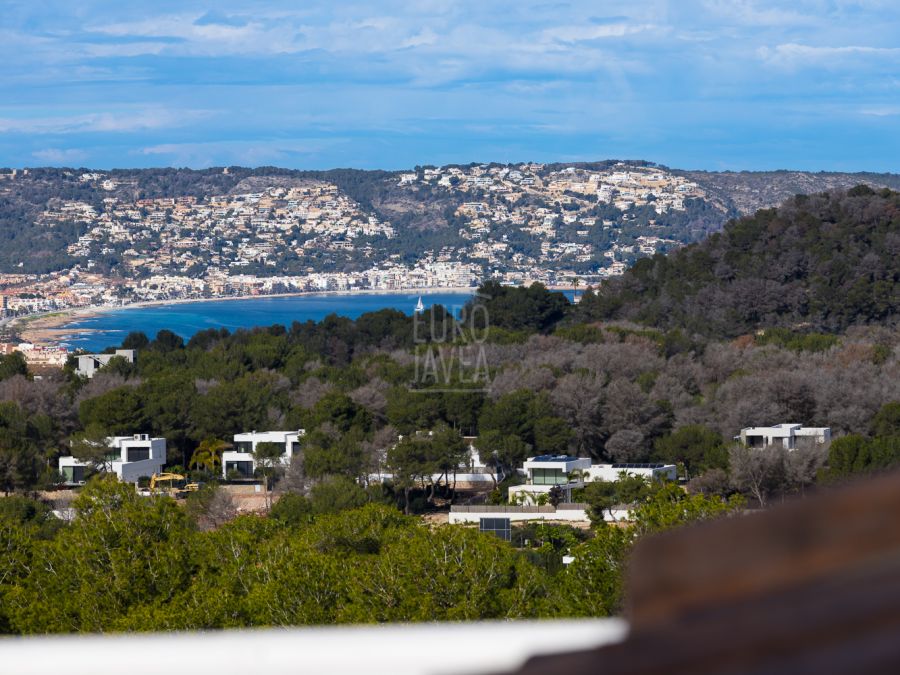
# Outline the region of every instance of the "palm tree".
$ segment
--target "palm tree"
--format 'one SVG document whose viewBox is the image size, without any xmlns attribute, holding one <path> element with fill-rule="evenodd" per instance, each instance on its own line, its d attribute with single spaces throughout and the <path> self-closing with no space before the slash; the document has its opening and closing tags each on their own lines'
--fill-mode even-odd
<svg viewBox="0 0 900 675">
<path fill-rule="evenodd" d="M 193 453 L 190 461 L 189 466 L 193 468 L 201 468 L 215 474 L 218 467 L 221 467 L 223 451 L 230 446 L 226 441 L 210 437 L 202 441 Z"/>
</svg>

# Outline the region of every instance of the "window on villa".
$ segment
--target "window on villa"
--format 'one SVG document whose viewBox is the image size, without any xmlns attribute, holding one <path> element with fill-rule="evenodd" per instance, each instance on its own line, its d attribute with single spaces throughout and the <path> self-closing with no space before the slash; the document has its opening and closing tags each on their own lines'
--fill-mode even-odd
<svg viewBox="0 0 900 675">
<path fill-rule="evenodd" d="M 252 442 L 248 441 L 237 441 L 234 447 L 236 452 L 245 453 L 252 453 L 253 451 Z"/>
<path fill-rule="evenodd" d="M 64 475 L 66 482 L 71 483 L 78 483 L 84 481 L 85 467 L 81 466 L 67 466 L 62 468 L 62 472 Z"/>
<path fill-rule="evenodd" d="M 233 462 L 226 462 L 226 475 L 234 470 L 244 477 L 252 477 L 253 473 L 253 462 L 247 461 L 235 461 Z"/>
<path fill-rule="evenodd" d="M 130 447 L 126 449 L 126 462 L 135 462 L 149 459 L 150 455 L 150 450 L 146 447 Z"/>
<path fill-rule="evenodd" d="M 567 482 L 567 476 L 561 469 L 533 469 L 532 474 L 533 484 L 538 485 L 550 485 L 563 484 Z"/>
</svg>

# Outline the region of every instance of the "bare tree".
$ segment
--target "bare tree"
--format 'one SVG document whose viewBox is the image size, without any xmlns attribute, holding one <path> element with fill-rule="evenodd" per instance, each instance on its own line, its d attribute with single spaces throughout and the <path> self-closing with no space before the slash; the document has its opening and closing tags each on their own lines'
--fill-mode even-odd
<svg viewBox="0 0 900 675">
<path fill-rule="evenodd" d="M 354 402 L 366 408 L 373 414 L 375 418 L 383 421 L 386 419 L 387 399 L 387 391 L 391 386 L 381 378 L 376 377 L 365 384 L 352 391 L 349 395 Z"/>
<path fill-rule="evenodd" d="M 305 380 L 295 389 L 291 393 L 291 398 L 292 402 L 305 408 L 311 408 L 333 388 L 331 384 L 323 382 L 314 376 Z"/>
<path fill-rule="evenodd" d="M 601 404 L 603 399 L 604 385 L 603 379 L 592 373 L 572 373 L 559 379 L 556 387 L 550 395 L 557 413 L 569 423 L 574 433 L 574 442 L 580 454 L 588 453 L 595 454 L 599 452 L 601 433 Z"/>
<path fill-rule="evenodd" d="M 307 497 L 314 482 L 306 476 L 304 465 L 303 450 L 293 455 L 290 463 L 286 469 L 283 476 L 277 484 L 276 488 L 279 493 L 289 493 Z"/>
<path fill-rule="evenodd" d="M 809 443 L 802 445 L 796 449 L 785 454 L 784 459 L 784 467 L 786 488 L 803 493 L 806 488 L 814 484 L 817 478 L 819 471 L 824 465 L 828 457 L 828 447 L 824 444 Z"/>
<path fill-rule="evenodd" d="M 237 514 L 237 509 L 234 501 L 225 488 L 218 486 L 205 486 L 201 491 L 190 496 L 186 507 L 196 521 L 198 527 L 202 532 L 216 529 L 235 518 Z"/>
<path fill-rule="evenodd" d="M 612 435 L 606 443 L 606 452 L 615 462 L 620 463 L 639 462 L 647 459 L 647 450 L 644 443 L 644 436 L 640 431 L 633 429 L 621 429 Z"/>
<path fill-rule="evenodd" d="M 732 447 L 729 453 L 730 480 L 733 488 L 750 495 L 757 500 L 761 507 L 765 507 L 769 497 L 782 487 L 784 474 L 784 455 L 786 451 L 779 447 L 772 447 L 761 449 L 752 449 L 739 445 Z"/>
<path fill-rule="evenodd" d="M 729 487 L 729 476 L 723 469 L 716 468 L 711 469 L 700 475 L 695 477 L 689 481 L 686 486 L 688 492 L 709 495 L 725 495 Z"/>
</svg>

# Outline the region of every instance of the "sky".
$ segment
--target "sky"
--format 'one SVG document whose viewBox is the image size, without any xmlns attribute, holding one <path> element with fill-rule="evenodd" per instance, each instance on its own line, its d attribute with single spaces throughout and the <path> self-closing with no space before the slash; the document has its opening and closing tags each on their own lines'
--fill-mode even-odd
<svg viewBox="0 0 900 675">
<path fill-rule="evenodd" d="M 237 2 L 64 0 L 0 0 L 0 166 L 146 167 L 275 166 L 316 169 L 339 167 L 398 169 L 446 163 L 644 159 L 679 168 L 719 170 L 790 169 L 900 171 L 900 4 L 895 0 L 651 0 L 566 2 L 463 0 Z"/>
</svg>

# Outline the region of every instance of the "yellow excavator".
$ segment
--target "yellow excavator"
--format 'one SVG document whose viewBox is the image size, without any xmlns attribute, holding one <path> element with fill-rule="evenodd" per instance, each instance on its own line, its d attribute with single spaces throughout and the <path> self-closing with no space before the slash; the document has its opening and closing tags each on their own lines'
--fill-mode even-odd
<svg viewBox="0 0 900 675">
<path fill-rule="evenodd" d="M 200 488 L 200 484 L 195 482 L 188 483 L 186 477 L 177 473 L 163 472 L 165 473 L 154 473 L 150 480 L 149 488 L 150 494 L 165 494 L 177 499 L 186 497 L 189 493 L 198 491 Z"/>
</svg>

